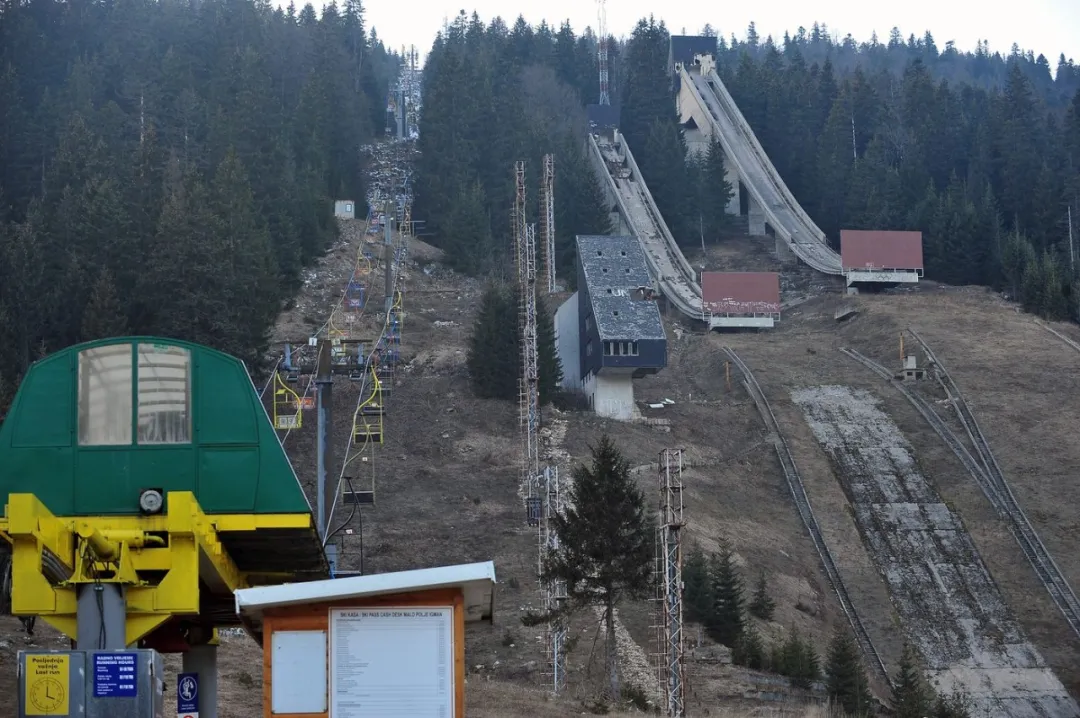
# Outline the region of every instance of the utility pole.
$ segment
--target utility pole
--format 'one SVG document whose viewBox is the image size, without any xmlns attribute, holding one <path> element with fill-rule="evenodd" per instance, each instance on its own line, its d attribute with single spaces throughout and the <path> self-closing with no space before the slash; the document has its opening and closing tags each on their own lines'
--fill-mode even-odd
<svg viewBox="0 0 1080 718">
<path fill-rule="evenodd" d="M 392 201 L 388 200 L 385 205 L 384 266 L 385 311 L 389 312 L 393 306 L 393 292 L 392 270 L 394 258 L 394 250 L 392 240 L 392 229 L 395 206 Z"/>
<path fill-rule="evenodd" d="M 320 540 L 326 541 L 329 505 L 327 500 L 329 488 L 329 481 L 327 468 L 331 461 L 331 447 L 329 439 L 331 422 L 331 409 L 333 378 L 331 362 L 331 343 L 329 339 L 319 339 L 318 344 L 318 353 L 315 382 L 317 389 L 317 431 L 318 435 L 317 452 L 317 526 Z"/>
<path fill-rule="evenodd" d="M 1071 204 L 1068 207 L 1068 233 L 1070 248 L 1070 263 L 1071 275 L 1075 278 L 1075 251 L 1073 237 L 1073 225 L 1071 217 Z"/>
<path fill-rule="evenodd" d="M 598 0 L 599 11 L 598 26 L 598 63 L 600 88 L 599 105 L 610 105 L 608 89 L 608 54 L 605 0 Z"/>
</svg>

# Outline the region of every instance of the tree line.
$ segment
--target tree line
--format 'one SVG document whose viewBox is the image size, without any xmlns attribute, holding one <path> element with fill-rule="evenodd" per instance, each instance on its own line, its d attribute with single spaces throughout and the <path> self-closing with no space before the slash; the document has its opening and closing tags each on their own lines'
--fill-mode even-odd
<svg viewBox="0 0 1080 718">
<path fill-rule="evenodd" d="M 765 571 L 760 571 L 749 601 L 745 593 L 745 584 L 729 544 L 722 542 L 718 551 L 706 554 L 698 544 L 689 549 L 683 568 L 684 619 L 703 626 L 709 638 L 732 649 L 732 662 L 750 669 L 769 671 L 787 677 L 793 686 L 806 689 L 822 680 L 828 700 L 847 715 L 861 717 L 873 715 L 876 709 L 859 648 L 847 626 L 841 624 L 833 632 L 823 664 L 809 639 L 792 626 L 783 638 L 766 646 L 756 624 L 768 624 L 774 620 L 776 605 L 771 596 Z M 969 718 L 968 699 L 960 694 L 940 695 L 931 687 L 920 667 L 918 656 L 910 646 L 905 646 L 897 669 L 891 699 L 896 718 Z"/>
<path fill-rule="evenodd" d="M 301 269 L 330 246 L 337 236 L 332 200 L 347 197 L 362 205 L 365 198 L 361 147 L 384 132 L 387 89 L 401 63 L 366 26 L 360 0 L 328 3 L 318 16 L 313 6 L 276 8 L 249 0 L 209 0 L 198 3 L 160 3 L 143 0 L 75 4 L 49 0 L 0 3 L 0 408 L 30 361 L 78 341 L 127 332 L 168 336 L 202 342 L 257 363 L 266 347 L 267 329 L 286 298 L 299 286 Z"/>
<path fill-rule="evenodd" d="M 929 51 L 925 40 L 871 47 L 845 55 L 844 70 L 834 64 L 834 45 L 824 38 L 760 42 L 751 31 L 748 41 L 726 43 L 719 53 L 719 73 L 777 169 L 804 208 L 837 247 L 841 228 L 915 230 L 923 232 L 926 276 L 951 284 L 980 284 L 1002 290 L 1022 302 L 1026 309 L 1052 319 L 1080 318 L 1080 293 L 1074 259 L 1080 215 L 1080 89 L 1075 88 L 1075 69 L 1067 60 L 1059 69 L 1059 79 L 1047 85 L 1024 54 L 990 58 L 983 47 L 967 58 L 951 48 L 945 60 Z M 695 190 L 695 169 L 702 160 L 689 157 L 667 76 L 668 33 L 662 22 L 640 20 L 624 50 L 622 128 L 669 227 L 682 246 L 698 246 L 702 212 L 700 190 Z M 993 68 L 994 83 L 946 79 L 950 67 L 966 67 L 960 76 L 988 77 L 986 67 Z M 1062 103 L 1061 92 L 1073 93 Z"/>
</svg>

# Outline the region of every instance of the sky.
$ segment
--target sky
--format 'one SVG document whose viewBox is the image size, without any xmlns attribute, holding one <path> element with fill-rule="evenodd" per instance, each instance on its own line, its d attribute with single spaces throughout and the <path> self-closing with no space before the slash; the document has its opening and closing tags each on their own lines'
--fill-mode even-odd
<svg viewBox="0 0 1080 718">
<path fill-rule="evenodd" d="M 726 37 L 734 33 L 742 40 L 752 19 L 763 39 L 771 33 L 778 42 L 786 31 L 794 35 L 800 25 L 809 29 L 815 21 L 826 24 L 834 36 L 850 34 L 859 42 L 867 40 L 875 30 L 883 43 L 894 25 L 899 27 L 905 39 L 911 32 L 921 37 L 928 28 L 940 49 L 951 39 L 960 50 L 973 51 L 978 39 L 988 39 L 991 50 L 1007 54 L 1014 42 L 1048 58 L 1053 71 L 1061 53 L 1080 61 L 1080 2 L 1076 0 L 1027 0 L 1021 3 L 995 3 L 982 0 L 896 0 L 884 4 L 867 0 L 767 0 L 763 3 L 657 2 L 649 0 L 609 0 L 606 4 L 608 32 L 616 37 L 629 35 L 638 19 L 652 13 L 674 34 L 695 34 L 708 22 Z M 415 44 L 422 60 L 445 20 L 453 19 L 462 8 L 469 14 L 475 9 L 485 21 L 500 14 L 510 25 L 520 13 L 534 26 L 544 19 L 557 28 L 567 18 L 575 30 L 597 25 L 598 6 L 595 0 L 469 0 L 413 0 L 412 4 L 380 0 L 364 0 L 369 28 L 373 26 L 388 47 Z M 311 0 L 318 9 L 323 0 Z"/>
</svg>

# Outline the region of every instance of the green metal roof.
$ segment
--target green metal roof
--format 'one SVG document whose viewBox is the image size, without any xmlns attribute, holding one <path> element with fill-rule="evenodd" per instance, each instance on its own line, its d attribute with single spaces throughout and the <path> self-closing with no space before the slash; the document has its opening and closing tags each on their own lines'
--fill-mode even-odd
<svg viewBox="0 0 1080 718">
<path fill-rule="evenodd" d="M 205 513 L 311 513 L 310 506 L 242 362 L 214 349 L 182 341 L 152 337 L 125 337 L 80 344 L 55 353 L 30 367 L 0 428 L 0 504 L 12 493 L 33 492 L 57 516 L 137 514 L 140 490 L 192 491 Z"/>
</svg>

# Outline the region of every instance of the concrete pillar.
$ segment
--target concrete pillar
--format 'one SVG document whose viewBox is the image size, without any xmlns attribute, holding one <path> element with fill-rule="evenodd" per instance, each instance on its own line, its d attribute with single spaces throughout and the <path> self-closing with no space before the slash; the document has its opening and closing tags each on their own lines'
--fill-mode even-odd
<svg viewBox="0 0 1080 718">
<path fill-rule="evenodd" d="M 788 245 L 780 235 L 776 233 L 775 242 L 777 259 L 782 263 L 789 263 L 794 262 L 797 258 Z"/>
<path fill-rule="evenodd" d="M 725 179 L 731 185 L 733 192 L 726 208 L 726 213 L 735 216 L 739 216 L 741 212 L 741 200 L 740 196 L 741 190 L 740 179 L 737 168 L 729 156 L 725 156 Z"/>
<path fill-rule="evenodd" d="M 126 649 L 126 600 L 123 586 L 114 583 L 85 584 L 78 589 L 76 638 L 78 650 L 106 650 L 113 651 Z"/>
<path fill-rule="evenodd" d="M 198 673 L 199 688 L 197 701 L 199 718 L 217 718 L 217 683 L 218 679 L 217 668 L 217 645 L 209 644 L 204 644 L 191 647 L 188 651 L 183 654 L 182 663 L 182 673 Z"/>
<path fill-rule="evenodd" d="M 763 236 L 766 234 L 765 225 L 765 215 L 763 209 L 752 195 L 748 199 L 748 234 L 751 236 Z"/>
</svg>

